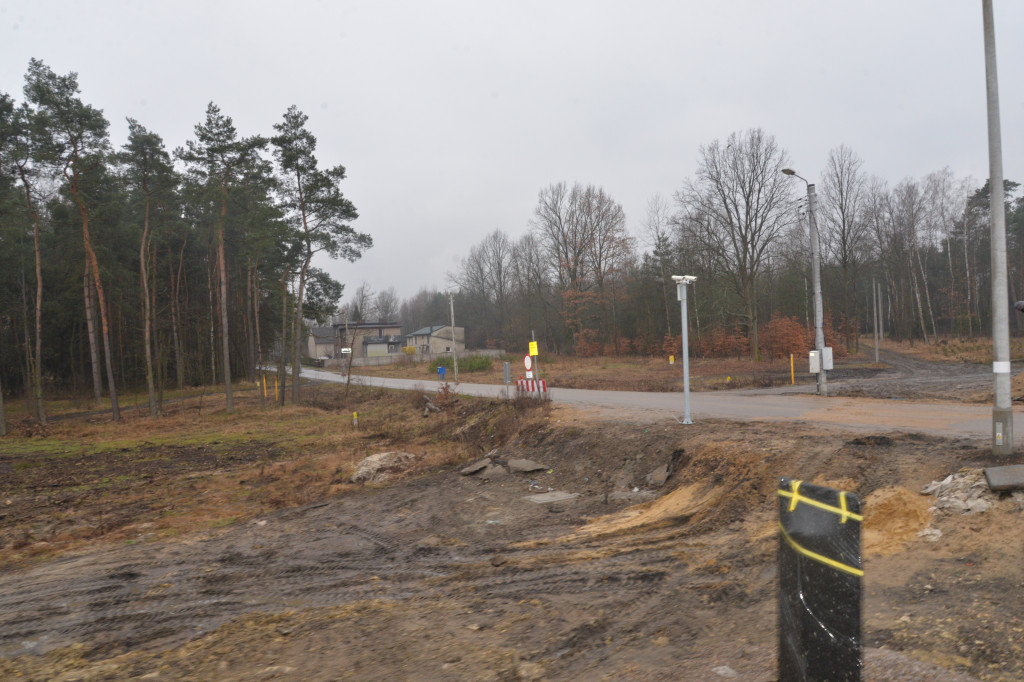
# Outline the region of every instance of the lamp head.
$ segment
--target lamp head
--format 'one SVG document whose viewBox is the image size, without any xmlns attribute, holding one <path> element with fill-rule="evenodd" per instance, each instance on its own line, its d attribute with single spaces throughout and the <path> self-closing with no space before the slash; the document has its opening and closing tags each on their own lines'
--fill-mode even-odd
<svg viewBox="0 0 1024 682">
<path fill-rule="evenodd" d="M 691 284 L 695 282 L 697 278 L 696 276 L 672 276 L 672 280 L 679 284 Z"/>
</svg>

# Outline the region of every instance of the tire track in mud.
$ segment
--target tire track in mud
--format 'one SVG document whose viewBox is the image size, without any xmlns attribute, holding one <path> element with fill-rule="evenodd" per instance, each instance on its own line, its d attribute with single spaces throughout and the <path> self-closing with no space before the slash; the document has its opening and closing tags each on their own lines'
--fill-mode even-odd
<svg viewBox="0 0 1024 682">
<path fill-rule="evenodd" d="M 366 599 L 433 599 L 475 595 L 512 600 L 548 595 L 602 594 L 614 599 L 650 597 L 668 581 L 681 581 L 699 587 L 704 578 L 676 570 L 690 546 L 707 549 L 706 541 L 687 538 L 686 528 L 643 529 L 610 538 L 586 536 L 557 540 L 540 540 L 535 547 L 490 541 L 462 543 L 452 547 L 424 546 L 417 541 L 423 532 L 394 534 L 345 520 L 344 502 L 279 514 L 274 525 L 263 529 L 250 524 L 194 542 L 190 552 L 170 546 L 135 545 L 57 561 L 0 577 L 0 654 L 7 657 L 47 651 L 80 642 L 96 653 L 176 645 L 212 630 L 230 619 L 250 613 L 337 606 Z"/>
<path fill-rule="evenodd" d="M 446 548 L 424 547 L 373 528 L 338 519 L 324 529 L 323 516 L 340 511 L 331 507 L 281 514 L 279 530 L 255 530 L 251 524 L 199 541 L 191 554 L 165 547 L 135 545 L 57 561 L 0 577 L 0 654 L 7 656 L 43 652 L 79 641 L 99 650 L 181 642 L 210 630 L 229 619 L 249 612 L 332 606 L 363 599 L 433 598 L 472 593 L 511 598 L 525 594 L 578 593 L 606 581 L 621 590 L 645 589 L 664 578 L 665 571 L 637 566 L 635 560 L 624 555 L 597 558 L 582 568 L 576 560 L 559 564 L 559 557 L 580 549 L 572 544 L 557 548 L 521 549 L 493 543 Z M 490 565 L 496 548 L 508 558 L 505 568 Z M 308 529 L 295 535 L 296 522 Z"/>
</svg>

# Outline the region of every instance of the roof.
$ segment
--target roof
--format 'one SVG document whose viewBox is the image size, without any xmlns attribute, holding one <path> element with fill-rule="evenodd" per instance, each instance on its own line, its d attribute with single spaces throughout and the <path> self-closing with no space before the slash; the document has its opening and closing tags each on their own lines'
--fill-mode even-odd
<svg viewBox="0 0 1024 682">
<path fill-rule="evenodd" d="M 347 327 L 350 330 L 358 330 L 384 328 L 401 328 L 401 323 L 399 322 L 380 321 L 376 322 L 365 322 L 349 322 L 346 326 L 346 322 L 336 323 L 332 327 L 343 329 Z"/>
<path fill-rule="evenodd" d="M 315 343 L 320 344 L 333 344 L 336 338 L 335 327 L 328 327 L 318 326 L 310 328 L 310 332 L 314 339 Z"/>
<path fill-rule="evenodd" d="M 425 327 L 419 330 L 415 331 L 407 336 L 428 336 L 432 335 L 437 331 L 445 328 L 449 325 L 432 325 L 434 326 Z"/>
</svg>

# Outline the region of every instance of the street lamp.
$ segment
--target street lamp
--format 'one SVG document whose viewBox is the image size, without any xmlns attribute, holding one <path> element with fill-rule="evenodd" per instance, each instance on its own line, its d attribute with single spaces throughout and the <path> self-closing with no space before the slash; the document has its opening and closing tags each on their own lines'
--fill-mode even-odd
<svg viewBox="0 0 1024 682">
<path fill-rule="evenodd" d="M 671 276 L 677 285 L 677 297 L 681 304 L 682 353 L 684 373 L 684 420 L 680 423 L 687 424 L 692 424 L 690 413 L 689 390 L 688 336 L 687 293 L 687 285 L 694 283 L 698 279 L 694 276 Z"/>
<path fill-rule="evenodd" d="M 815 347 L 818 358 L 817 395 L 827 396 L 827 378 L 823 354 L 824 344 L 822 298 L 820 272 L 820 248 L 816 217 L 817 202 L 815 185 L 796 173 L 793 169 L 785 168 L 781 172 L 788 176 L 794 176 L 804 181 L 807 187 L 808 207 L 810 230 L 812 269 L 812 277 L 815 323 Z"/>
</svg>

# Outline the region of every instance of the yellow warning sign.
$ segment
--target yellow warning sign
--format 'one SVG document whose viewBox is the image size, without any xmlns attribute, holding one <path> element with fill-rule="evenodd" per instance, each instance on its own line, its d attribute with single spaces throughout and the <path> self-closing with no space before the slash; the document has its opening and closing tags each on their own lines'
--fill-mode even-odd
<svg viewBox="0 0 1024 682">
<path fill-rule="evenodd" d="M 531 341 L 529 344 L 529 355 L 534 356 L 539 356 L 537 342 Z"/>
</svg>

